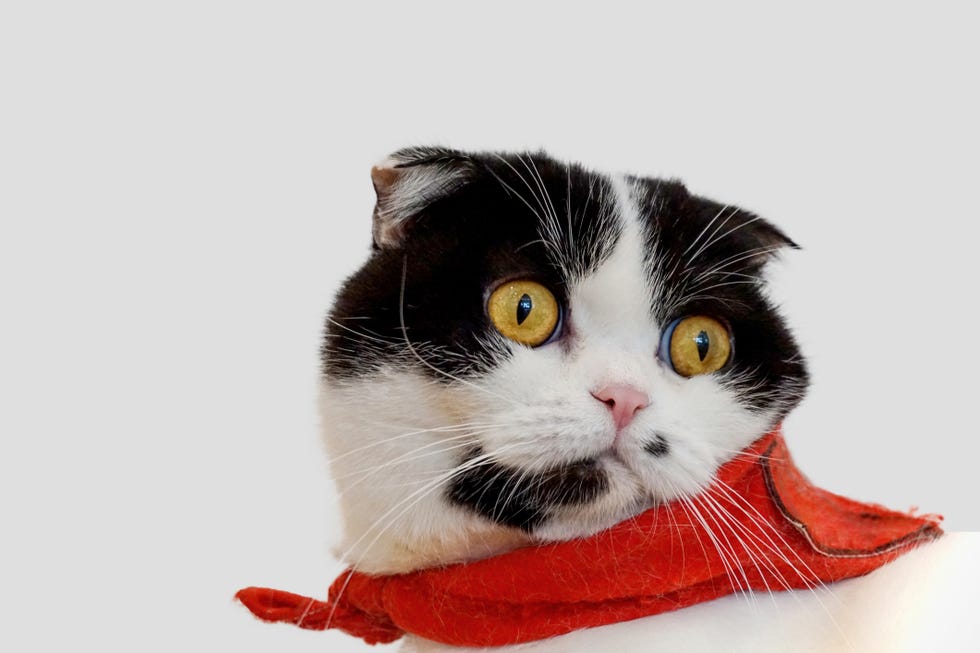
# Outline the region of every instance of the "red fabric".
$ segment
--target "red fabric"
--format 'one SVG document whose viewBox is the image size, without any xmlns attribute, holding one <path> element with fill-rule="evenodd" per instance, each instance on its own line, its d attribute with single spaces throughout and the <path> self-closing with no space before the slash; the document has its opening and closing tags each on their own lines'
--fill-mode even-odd
<svg viewBox="0 0 980 653">
<path fill-rule="evenodd" d="M 374 576 L 348 571 L 334 581 L 327 602 L 270 589 L 246 588 L 236 595 L 255 615 L 265 620 L 288 622 L 310 629 L 339 628 L 372 644 L 394 641 L 407 632 L 448 644 L 479 647 L 520 643 L 682 608 L 738 591 L 801 588 L 866 574 L 918 545 L 941 535 L 938 516 L 915 516 L 848 499 L 814 487 L 794 465 L 779 431 L 766 435 L 720 469 L 713 486 L 695 499 L 697 514 L 681 501 L 665 504 L 585 539 L 525 548 L 480 561 L 389 576 Z"/>
</svg>

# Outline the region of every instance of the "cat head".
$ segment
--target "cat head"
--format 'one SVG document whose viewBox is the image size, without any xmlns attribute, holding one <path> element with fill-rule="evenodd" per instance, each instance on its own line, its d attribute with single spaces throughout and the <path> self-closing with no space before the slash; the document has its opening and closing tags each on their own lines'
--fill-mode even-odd
<svg viewBox="0 0 980 653">
<path fill-rule="evenodd" d="M 416 148 L 399 151 L 371 170 L 377 196 L 371 257 L 342 287 L 328 318 L 323 349 L 323 422 L 346 525 L 345 558 L 368 571 L 396 571 L 485 555 L 526 541 L 573 538 L 597 531 L 659 502 L 695 494 L 709 483 L 717 468 L 777 424 L 802 399 L 808 376 L 798 347 L 766 295 L 763 268 L 781 249 L 796 246 L 779 229 L 745 210 L 692 195 L 679 182 L 599 173 L 540 154 L 465 153 L 446 149 Z"/>
</svg>

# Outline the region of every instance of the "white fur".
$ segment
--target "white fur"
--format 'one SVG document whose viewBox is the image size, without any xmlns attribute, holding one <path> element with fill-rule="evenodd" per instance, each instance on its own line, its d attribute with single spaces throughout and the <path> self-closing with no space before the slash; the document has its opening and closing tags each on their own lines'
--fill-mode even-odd
<svg viewBox="0 0 980 653">
<path fill-rule="evenodd" d="M 930 653 L 934 651 L 974 652 L 980 649 L 980 622 L 976 617 L 976 606 L 980 604 L 980 533 L 955 533 L 922 547 L 864 577 L 839 582 L 820 592 L 800 591 L 731 596 L 678 611 L 592 629 L 581 630 L 559 637 L 516 646 L 482 649 L 487 653 L 588 653 L 611 651 L 619 653 L 868 653 Z M 400 649 L 405 653 L 459 653 L 465 650 L 410 637 Z"/>
<path fill-rule="evenodd" d="M 454 467 L 454 456 L 465 442 L 459 435 L 481 432 L 479 428 L 443 431 L 447 425 L 463 423 L 460 409 L 442 387 L 419 374 L 392 371 L 389 367 L 372 376 L 370 382 L 339 383 L 323 382 L 320 407 L 332 472 L 339 490 L 344 532 L 336 554 L 344 561 L 370 573 L 396 573 L 427 566 L 491 555 L 528 543 L 525 535 L 500 528 L 442 499 L 440 479 Z"/>
</svg>

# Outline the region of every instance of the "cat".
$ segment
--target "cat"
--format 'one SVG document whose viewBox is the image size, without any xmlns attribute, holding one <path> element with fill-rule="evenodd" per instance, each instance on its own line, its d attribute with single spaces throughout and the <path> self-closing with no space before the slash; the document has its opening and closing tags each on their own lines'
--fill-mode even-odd
<svg viewBox="0 0 980 653">
<path fill-rule="evenodd" d="M 749 211 L 691 194 L 679 181 L 600 173 L 538 153 L 474 153 L 420 146 L 395 152 L 371 170 L 376 193 L 371 257 L 342 286 L 328 316 L 321 353 L 323 374 L 320 404 L 325 441 L 339 494 L 344 530 L 337 554 L 348 564 L 368 574 L 391 574 L 488 557 L 534 543 L 568 540 L 593 534 L 658 504 L 695 495 L 708 485 L 718 468 L 779 423 L 804 397 L 809 380 L 805 358 L 782 316 L 767 296 L 764 269 L 783 250 L 798 247 L 782 230 Z M 616 633 L 636 633 L 648 619 L 581 632 L 532 645 L 526 650 L 666 650 L 669 627 L 659 627 L 660 645 L 650 640 L 651 627 L 637 635 L 644 647 L 616 642 Z M 750 602 L 732 597 L 707 605 L 736 614 Z M 405 650 L 456 650 L 410 638 Z M 663 619 L 683 622 L 707 606 L 698 606 Z M 772 650 L 805 650 L 787 646 L 784 632 Z M 785 612 L 794 606 L 781 596 L 771 602 Z M 833 609 L 818 609 L 839 630 Z M 828 602 L 813 591 L 803 601 Z M 715 641 L 704 650 L 730 650 Z"/>
</svg>

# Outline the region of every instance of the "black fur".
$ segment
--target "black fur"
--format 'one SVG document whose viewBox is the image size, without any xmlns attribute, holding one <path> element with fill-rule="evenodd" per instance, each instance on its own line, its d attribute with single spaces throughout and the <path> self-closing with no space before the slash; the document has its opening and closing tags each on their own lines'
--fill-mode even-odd
<svg viewBox="0 0 980 653">
<path fill-rule="evenodd" d="M 448 496 L 453 502 L 471 509 L 494 522 L 530 531 L 547 519 L 554 507 L 589 503 L 608 490 L 608 480 L 594 459 L 587 459 L 530 475 L 525 471 L 513 469 L 499 464 L 477 465 L 455 476 L 448 489 Z M 470 452 L 466 459 L 470 460 L 483 453 L 477 449 Z"/>
<path fill-rule="evenodd" d="M 488 286 L 508 278 L 533 278 L 551 289 L 560 303 L 564 302 L 565 268 L 584 275 L 599 265 L 617 239 L 619 228 L 610 213 L 611 193 L 608 182 L 578 166 L 565 166 L 541 155 L 470 155 L 426 149 L 403 151 L 398 158 L 408 158 L 419 152 L 426 157 L 407 165 L 450 165 L 455 159 L 467 169 L 467 182 L 456 191 L 433 202 L 413 219 L 401 247 L 375 250 L 364 267 L 348 279 L 337 298 L 328 321 L 321 355 L 324 371 L 335 379 L 359 375 L 375 362 L 402 363 L 444 382 L 452 376 L 472 376 L 488 370 L 502 353 L 487 346 L 485 337 L 494 331 L 484 308 Z M 553 208 L 565 244 L 570 223 L 575 255 L 547 248 L 539 236 L 540 216 L 550 215 Z M 405 342 L 407 338 L 430 365 L 420 363 Z M 538 174 L 543 181 L 549 203 L 537 185 Z M 401 296 L 404 272 L 404 302 Z"/>
<path fill-rule="evenodd" d="M 669 454 L 670 448 L 668 441 L 661 434 L 656 434 L 653 440 L 648 441 L 644 443 L 644 450 L 646 451 L 655 457 L 663 457 Z"/>
</svg>

